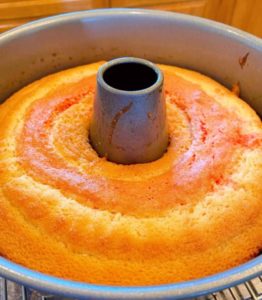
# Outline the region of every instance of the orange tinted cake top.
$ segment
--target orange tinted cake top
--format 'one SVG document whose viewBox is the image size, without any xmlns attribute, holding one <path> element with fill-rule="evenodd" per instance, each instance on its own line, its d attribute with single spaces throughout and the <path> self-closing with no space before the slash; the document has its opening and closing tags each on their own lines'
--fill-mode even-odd
<svg viewBox="0 0 262 300">
<path fill-rule="evenodd" d="M 101 62 L 68 70 L 46 77 L 24 88 L 0 106 L 0 253 L 11 260 L 42 272 L 66 278 L 88 282 L 123 285 L 142 285 L 172 282 L 196 278 L 221 271 L 246 261 L 258 253 L 262 246 L 262 128 L 260 120 L 252 109 L 235 95 L 217 83 L 198 73 L 174 67 L 160 66 L 165 76 L 164 84 L 170 142 L 166 153 L 159 159 L 151 163 L 126 165 L 116 164 L 98 156 L 89 143 L 89 127 L 92 113 L 97 71 Z"/>
<path fill-rule="evenodd" d="M 159 174 L 150 174 L 150 164 L 142 164 L 134 166 L 116 165 L 116 172 L 125 172 L 120 178 L 103 175 L 103 165 L 95 172 L 96 161 L 100 160 L 88 144 L 88 129 L 90 117 L 92 110 L 92 101 L 95 88 L 95 76 L 90 76 L 76 83 L 68 85 L 58 91 L 53 92 L 33 103 L 28 110 L 23 127 L 22 133 L 18 139 L 18 156 L 20 161 L 29 174 L 42 182 L 72 195 L 83 204 L 89 206 L 114 212 L 119 212 L 126 215 L 147 216 L 161 215 L 167 210 L 186 203 L 196 201 L 212 190 L 214 185 L 228 180 L 227 168 L 232 162 L 232 156 L 237 147 L 254 147 L 261 143 L 261 134 L 250 134 L 246 135 L 241 132 L 241 121 L 232 111 L 228 111 L 216 102 L 196 85 L 167 72 L 165 76 L 165 93 L 171 107 L 175 105 L 184 116 L 184 124 L 190 132 L 186 139 L 182 132 L 174 132 L 170 127 L 170 145 L 168 152 L 163 160 L 165 167 Z M 72 135 L 64 128 L 60 128 L 58 135 L 52 139 L 56 121 L 71 108 L 76 105 L 80 105 L 84 100 L 85 104 L 74 118 L 81 118 L 82 124 L 73 119 L 68 120 L 71 124 Z M 70 148 L 72 159 L 77 161 L 79 157 L 86 162 L 85 169 L 81 171 L 68 163 L 64 157 L 58 154 L 55 146 L 52 142 L 57 143 Z M 142 176 L 134 181 L 129 174 L 129 169 L 140 174 L 140 169 L 145 172 L 149 169 L 146 178 Z M 104 159 L 103 164 L 114 165 Z M 86 104 L 86 95 L 92 96 Z M 89 158 L 90 152 L 94 156 L 94 160 Z M 83 127 L 80 133 L 78 127 Z M 126 180 L 125 175 L 131 178 Z"/>
</svg>

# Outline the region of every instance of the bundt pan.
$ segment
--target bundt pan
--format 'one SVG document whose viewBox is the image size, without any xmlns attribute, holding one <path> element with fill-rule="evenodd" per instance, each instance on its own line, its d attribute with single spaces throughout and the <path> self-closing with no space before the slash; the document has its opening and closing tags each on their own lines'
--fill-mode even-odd
<svg viewBox="0 0 262 300">
<path fill-rule="evenodd" d="M 262 40 L 253 36 L 228 26 L 199 18 L 178 14 L 146 10 L 112 9 L 114 10 L 100 10 L 72 13 L 48 18 L 30 23 L 0 35 L 0 100 L 4 101 L 9 96 L 23 86 L 47 74 L 71 67 L 91 62 L 125 56 L 130 56 L 144 58 L 154 62 L 180 66 L 201 72 L 217 80 L 230 88 L 233 84 L 240 83 L 241 95 L 261 116 L 262 112 Z M 252 278 L 262 273 L 262 254 L 254 259 L 238 267 L 208 277 L 190 281 L 165 285 L 141 287 L 119 287 L 95 285 L 65 280 L 36 272 L 25 268 L 0 257 L 0 275 L 14 281 L 39 290 L 54 294 L 65 295 L 69 297 L 89 299 L 188 299 L 220 290 Z"/>
</svg>

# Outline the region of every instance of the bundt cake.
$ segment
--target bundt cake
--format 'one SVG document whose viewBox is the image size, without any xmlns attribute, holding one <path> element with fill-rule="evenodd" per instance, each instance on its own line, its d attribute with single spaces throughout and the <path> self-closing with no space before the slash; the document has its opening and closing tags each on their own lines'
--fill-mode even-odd
<svg viewBox="0 0 262 300">
<path fill-rule="evenodd" d="M 98 156 L 89 141 L 88 134 L 96 83 L 96 74 L 101 62 L 63 71 L 46 77 L 27 86 L 0 105 L 0 255 L 29 268 L 59 277 L 91 283 L 117 285 L 147 285 L 177 282 L 202 277 L 219 272 L 243 263 L 257 255 L 262 247 L 262 123 L 254 111 L 233 93 L 214 81 L 198 73 L 177 67 L 160 65 L 165 77 L 164 84 L 170 143 L 166 153 L 159 159 L 150 163 L 126 165 L 116 164 Z"/>
</svg>

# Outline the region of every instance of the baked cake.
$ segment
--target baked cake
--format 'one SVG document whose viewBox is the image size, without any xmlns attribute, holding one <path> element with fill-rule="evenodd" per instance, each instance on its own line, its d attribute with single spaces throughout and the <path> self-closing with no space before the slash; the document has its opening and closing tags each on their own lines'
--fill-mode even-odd
<svg viewBox="0 0 262 300">
<path fill-rule="evenodd" d="M 245 262 L 257 255 L 262 247 L 262 123 L 254 111 L 234 94 L 216 82 L 198 73 L 175 67 L 160 65 L 165 77 L 164 83 L 169 129 L 170 145 L 163 157 L 151 163 L 127 165 L 116 164 L 99 157 L 89 143 L 88 132 L 92 111 L 97 71 L 102 61 L 53 74 L 31 84 L 18 92 L 0 106 L 0 255 L 29 268 L 64 278 L 91 283 L 117 285 L 147 285 L 177 282 L 201 277 L 225 270 Z"/>
</svg>

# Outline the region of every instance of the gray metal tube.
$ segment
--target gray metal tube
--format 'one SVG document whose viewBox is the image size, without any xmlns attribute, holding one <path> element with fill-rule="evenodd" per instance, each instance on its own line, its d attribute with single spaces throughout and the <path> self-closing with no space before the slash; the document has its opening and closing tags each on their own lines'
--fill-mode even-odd
<svg viewBox="0 0 262 300">
<path fill-rule="evenodd" d="M 99 155 L 105 157 L 109 160 L 114 162 L 123 164 L 142 163 L 153 161 L 161 157 L 166 150 L 168 143 L 168 138 L 166 118 L 166 108 L 162 90 L 163 84 L 163 74 L 157 66 L 147 60 L 129 57 L 124 57 L 109 61 L 100 68 L 97 75 L 97 88 L 95 97 L 94 110 L 90 128 L 90 137 L 92 145 Z"/>
</svg>

